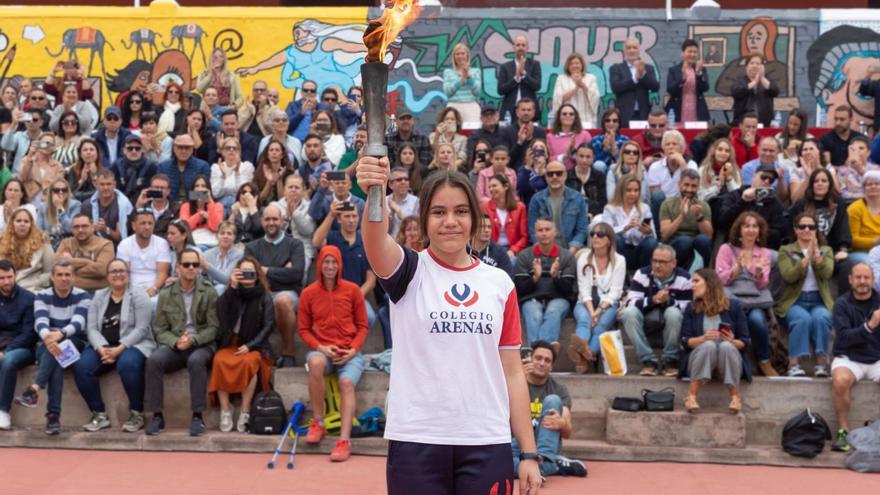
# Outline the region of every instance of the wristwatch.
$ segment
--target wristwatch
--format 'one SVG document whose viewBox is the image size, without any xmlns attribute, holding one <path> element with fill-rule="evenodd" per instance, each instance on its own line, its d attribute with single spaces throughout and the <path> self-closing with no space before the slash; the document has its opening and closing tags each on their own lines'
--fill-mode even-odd
<svg viewBox="0 0 880 495">
<path fill-rule="evenodd" d="M 540 455 L 536 452 L 521 452 L 519 457 L 521 461 L 526 460 L 532 460 L 539 461 L 540 459 Z"/>
</svg>

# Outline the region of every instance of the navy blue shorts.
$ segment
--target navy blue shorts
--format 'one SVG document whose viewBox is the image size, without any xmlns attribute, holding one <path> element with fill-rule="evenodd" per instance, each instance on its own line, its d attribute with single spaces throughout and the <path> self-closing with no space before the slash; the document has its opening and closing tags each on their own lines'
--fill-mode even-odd
<svg viewBox="0 0 880 495">
<path fill-rule="evenodd" d="M 388 495 L 514 495 L 512 453 L 511 444 L 471 446 L 437 445 L 395 441 L 390 441 L 386 469 Z"/>
</svg>

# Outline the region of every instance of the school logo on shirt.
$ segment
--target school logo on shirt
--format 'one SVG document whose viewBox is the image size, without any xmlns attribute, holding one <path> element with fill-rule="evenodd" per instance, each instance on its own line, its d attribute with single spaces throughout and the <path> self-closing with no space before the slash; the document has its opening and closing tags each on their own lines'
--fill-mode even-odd
<svg viewBox="0 0 880 495">
<path fill-rule="evenodd" d="M 469 307 L 476 303 L 479 298 L 477 291 L 472 291 L 470 287 L 466 284 L 460 284 L 463 286 L 463 290 L 459 291 L 459 284 L 453 284 L 450 290 L 448 290 L 444 293 L 444 297 L 447 302 L 454 307 L 461 307 L 459 306 Z"/>
</svg>

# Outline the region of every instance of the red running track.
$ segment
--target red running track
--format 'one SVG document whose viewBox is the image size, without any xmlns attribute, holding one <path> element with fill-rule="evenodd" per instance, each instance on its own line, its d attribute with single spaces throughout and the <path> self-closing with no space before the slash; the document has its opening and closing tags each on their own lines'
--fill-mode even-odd
<svg viewBox="0 0 880 495">
<path fill-rule="evenodd" d="M 254 494 L 385 495 L 384 457 L 355 456 L 343 464 L 331 463 L 327 456 L 308 455 L 298 456 L 296 468 L 291 472 L 285 468 L 287 457 L 281 458 L 274 470 L 266 470 L 266 463 L 271 456 L 261 454 L 97 451 L 22 449 L 0 449 L 0 464 L 3 474 L 0 484 L 0 494 L 89 495 L 115 493 L 138 494 L 192 494 L 219 495 Z M 729 495 L 733 493 L 763 494 L 822 493 L 841 493 L 847 495 L 877 494 L 880 477 L 837 469 L 789 468 L 656 463 L 590 462 L 588 479 L 551 477 L 542 491 L 543 495 L 583 494 L 624 495 L 644 493 L 658 495 Z"/>
</svg>

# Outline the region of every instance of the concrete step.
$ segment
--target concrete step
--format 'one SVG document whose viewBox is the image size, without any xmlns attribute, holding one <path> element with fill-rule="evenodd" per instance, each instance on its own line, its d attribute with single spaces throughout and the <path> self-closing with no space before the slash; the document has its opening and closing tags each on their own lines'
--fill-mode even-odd
<svg viewBox="0 0 880 495">
<path fill-rule="evenodd" d="M 606 439 L 608 443 L 615 445 L 675 447 L 718 448 L 740 449 L 746 447 L 746 418 L 741 414 L 707 413 L 692 414 L 682 410 L 666 412 L 626 412 L 609 409 L 606 420 Z"/>
</svg>

